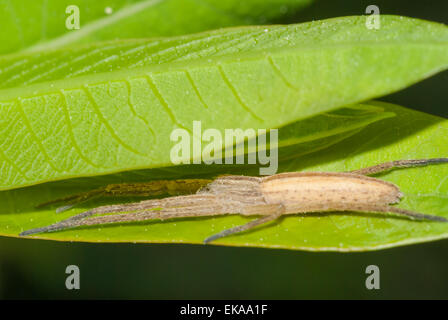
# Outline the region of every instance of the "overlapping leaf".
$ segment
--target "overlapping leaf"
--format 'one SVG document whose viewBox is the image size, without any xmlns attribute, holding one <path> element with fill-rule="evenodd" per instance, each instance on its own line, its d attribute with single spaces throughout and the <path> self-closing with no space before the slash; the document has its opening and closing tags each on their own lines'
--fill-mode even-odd
<svg viewBox="0 0 448 320">
<path fill-rule="evenodd" d="M 222 131 L 235 127 L 235 116 L 241 129 L 276 128 L 344 106 L 395 91 L 448 67 L 448 28 L 444 25 L 394 16 L 383 16 L 381 30 L 368 30 L 365 25 L 365 17 L 349 17 L 285 26 L 233 28 L 170 39 L 96 44 L 81 48 L 6 57 L 0 60 L 0 78 L 3 88 L 0 92 L 0 189 L 4 190 L 45 182 L 77 177 L 100 175 L 132 170 L 170 166 L 170 133 L 178 127 L 192 132 L 193 121 L 201 120 L 203 129 L 212 128 Z"/>
</svg>

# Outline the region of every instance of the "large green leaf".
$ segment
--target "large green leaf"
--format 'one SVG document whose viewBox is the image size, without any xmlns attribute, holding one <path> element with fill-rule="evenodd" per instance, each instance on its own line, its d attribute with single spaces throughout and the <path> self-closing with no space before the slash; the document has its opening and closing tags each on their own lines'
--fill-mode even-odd
<svg viewBox="0 0 448 320">
<path fill-rule="evenodd" d="M 326 148 L 347 138 L 357 133 L 368 125 L 381 120 L 395 116 L 393 112 L 385 111 L 383 107 L 377 106 L 370 103 L 364 103 L 356 105 L 348 106 L 287 125 L 279 129 L 278 152 L 279 161 L 308 154 Z M 113 183 L 128 182 L 142 182 L 157 179 L 196 178 L 200 176 L 207 178 L 214 177 L 222 173 L 259 175 L 261 165 L 247 165 L 248 142 L 244 140 L 242 150 L 237 148 L 237 145 L 233 146 L 234 155 L 245 154 L 245 164 L 239 165 L 197 164 L 193 166 L 189 165 L 182 165 L 152 169 L 128 171 L 107 175 L 70 179 L 60 182 L 59 187 L 70 188 L 64 191 L 64 195 L 81 190 L 85 191 Z M 257 150 L 265 150 L 269 148 L 269 139 L 267 139 L 268 144 L 261 144 L 258 140 Z M 54 199 L 54 194 L 44 201 Z"/>
<path fill-rule="evenodd" d="M 357 251 L 376 249 L 443 238 L 448 237 L 448 225 L 443 223 L 414 221 L 384 214 L 337 213 L 290 216 L 252 231 L 219 240 L 217 244 L 310 250 Z M 347 171 L 391 160 L 437 157 L 447 156 L 448 152 L 446 137 L 448 130 L 448 120 L 443 119 L 389 104 L 376 102 L 372 104 L 398 115 L 370 125 L 357 134 L 329 148 L 304 156 L 281 162 L 281 171 Z M 84 227 L 62 232 L 35 235 L 36 238 L 71 241 L 114 242 L 168 242 L 199 243 L 208 236 L 224 229 L 247 222 L 250 219 L 235 215 L 221 217 L 184 219 Z M 24 230 L 53 223 L 80 212 L 90 207 L 111 202 L 107 199 L 97 200 L 86 206 L 61 214 L 56 214 L 53 207 L 37 211 L 32 207 L 41 202 L 78 191 L 85 190 L 85 186 L 61 182 L 56 182 L 37 186 L 0 192 L 1 211 L 0 218 L 1 235 L 14 236 Z M 448 165 L 435 165 L 424 167 L 396 170 L 377 177 L 398 184 L 405 196 L 398 207 L 448 217 Z M 188 168 L 173 168 L 173 173 L 178 169 L 178 175 L 188 173 Z M 227 172 L 230 166 L 223 165 L 220 172 Z M 163 177 L 164 173 L 155 171 L 154 176 Z M 241 173 L 247 173 L 247 168 L 241 168 Z M 151 171 L 146 171 L 147 177 L 151 176 Z M 85 183 L 90 186 L 88 178 Z"/>
<path fill-rule="evenodd" d="M 94 41 L 127 38 L 170 36 L 198 32 L 222 27 L 265 23 L 294 12 L 309 4 L 311 0 L 192 0 L 38 0 L 1 0 L 0 5 L 0 20 L 2 24 L 0 31 L 0 54 L 24 50 L 48 49 L 53 47 L 66 46 Z M 66 13 L 66 7 L 75 5 L 79 8 L 80 30 L 67 30 L 66 25 L 66 20 L 72 12 Z"/>
<path fill-rule="evenodd" d="M 8 199 L 26 199 L 23 207 L 16 207 L 15 200 L 11 203 L 15 209 L 19 208 L 19 212 L 26 212 L 27 218 L 12 229 L 9 221 L 2 221 L 1 218 L 9 219 L 11 214 L 14 210 L 10 207 L 0 211 L 0 233 L 7 235 L 13 235 L 22 228 L 21 223 L 31 222 L 35 221 L 40 223 L 46 216 L 51 219 L 60 219 L 58 215 L 54 216 L 54 208 L 47 208 L 43 211 L 34 209 L 36 205 L 60 197 L 100 187 L 111 183 L 128 182 L 142 182 L 156 179 L 196 177 L 200 176 L 210 178 L 219 174 L 233 172 L 246 174 L 251 171 L 257 175 L 258 165 L 185 165 L 162 169 L 154 169 L 126 172 L 111 175 L 74 179 L 38 185 L 36 186 L 0 192 L 0 204 L 9 203 Z M 325 148 L 351 136 L 369 124 L 394 116 L 393 112 L 385 111 L 383 107 L 374 106 L 369 104 L 359 104 L 359 105 L 343 108 L 288 125 L 280 129 L 278 142 L 280 159 L 291 157 L 292 152 L 297 157 Z M 90 205 L 97 205 L 103 201 L 110 201 L 110 199 L 99 199 L 90 203 Z M 266 149 L 266 145 L 259 145 L 257 149 Z M 130 199 L 120 199 L 117 201 L 125 201 Z"/>
<path fill-rule="evenodd" d="M 0 59 L 0 149 L 0 189 L 4 190 L 45 182 L 77 177 L 100 175 L 123 171 L 170 166 L 171 133 L 174 128 L 183 128 L 192 132 L 193 120 L 202 120 L 202 129 L 213 128 L 223 132 L 227 128 L 255 129 L 276 128 L 344 106 L 401 89 L 448 67 L 448 28 L 444 25 L 395 16 L 382 16 L 381 30 L 368 30 L 365 25 L 365 17 L 349 17 L 285 26 L 232 28 L 172 39 L 107 42 L 81 48 L 8 56 Z"/>
</svg>

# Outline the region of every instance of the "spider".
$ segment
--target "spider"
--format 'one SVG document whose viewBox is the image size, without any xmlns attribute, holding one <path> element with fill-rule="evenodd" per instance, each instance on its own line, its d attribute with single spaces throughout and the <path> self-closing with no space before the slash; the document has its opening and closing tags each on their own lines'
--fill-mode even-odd
<svg viewBox="0 0 448 320">
<path fill-rule="evenodd" d="M 382 212 L 394 213 L 418 220 L 426 220 L 448 222 L 446 218 L 411 211 L 391 206 L 391 204 L 397 203 L 403 195 L 395 184 L 367 176 L 398 168 L 429 165 L 429 164 L 448 163 L 448 158 L 435 158 L 433 159 L 405 160 L 393 161 L 349 172 L 334 173 L 330 172 L 290 172 L 261 177 L 232 175 L 221 176 L 213 180 L 201 179 L 161 180 L 144 183 L 113 184 L 102 188 L 45 203 L 40 206 L 64 201 L 68 203 L 56 210 L 59 212 L 68 210 L 78 203 L 102 196 L 150 196 L 168 194 L 173 196 L 167 198 L 146 200 L 134 203 L 101 206 L 48 226 L 24 231 L 19 235 L 24 236 L 38 233 L 58 231 L 81 226 L 161 219 L 224 215 L 228 214 L 255 215 L 262 216 L 245 224 L 222 231 L 205 239 L 205 243 L 233 234 L 242 232 L 276 219 L 283 215 L 302 213 L 337 211 Z M 189 195 L 178 195 L 185 193 Z"/>
</svg>

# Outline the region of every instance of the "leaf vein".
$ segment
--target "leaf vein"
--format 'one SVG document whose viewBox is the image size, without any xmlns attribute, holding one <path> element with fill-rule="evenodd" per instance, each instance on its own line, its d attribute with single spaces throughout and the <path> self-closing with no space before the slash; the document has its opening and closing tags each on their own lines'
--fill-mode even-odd
<svg viewBox="0 0 448 320">
<path fill-rule="evenodd" d="M 180 123 L 176 118 L 168 103 L 166 102 L 161 93 L 157 88 L 155 84 L 149 75 L 145 75 L 144 77 L 146 80 L 151 90 L 162 106 L 169 116 L 173 124 L 175 124 L 181 128 L 185 129 L 186 130 L 191 133 L 191 130 L 190 130 Z"/>
<path fill-rule="evenodd" d="M 26 181 L 32 180 L 22 171 L 22 169 L 16 165 L 13 161 L 8 158 L 4 152 L 0 149 L 0 157 L 2 158 L 14 168 L 21 176 L 25 178 Z"/>
<path fill-rule="evenodd" d="M 218 65 L 219 74 L 220 74 L 224 82 L 230 90 L 234 96 L 237 101 L 245 111 L 249 113 L 253 118 L 263 123 L 263 119 L 258 116 L 244 103 L 236 90 L 226 75 L 221 65 Z"/>
<path fill-rule="evenodd" d="M 74 148 L 83 161 L 95 168 L 105 168 L 101 166 L 94 163 L 86 156 L 85 156 L 77 142 L 73 131 L 73 127 L 71 122 L 66 99 L 63 90 L 60 91 L 61 99 L 62 103 L 61 103 L 64 115 L 64 117 L 67 127 L 70 139 Z"/>
<path fill-rule="evenodd" d="M 128 105 L 133 115 L 143 121 L 155 140 L 157 139 L 157 137 L 153 129 L 146 118 L 138 114 L 131 100 L 131 85 L 127 79 L 123 80 L 126 86 L 127 90 L 127 95 Z"/>
<path fill-rule="evenodd" d="M 203 99 L 202 95 L 200 93 L 198 88 L 190 74 L 186 69 L 185 71 L 184 71 L 189 82 L 195 92 L 196 95 L 200 101 L 203 106 L 207 109 L 208 109 L 208 106 Z"/>
<path fill-rule="evenodd" d="M 21 102 L 21 98 L 16 99 L 17 103 L 19 112 L 32 138 L 35 140 L 36 144 L 46 160 L 52 169 L 58 172 L 62 172 L 62 170 L 56 167 L 53 163 L 51 159 L 45 149 L 38 137 L 36 135 L 29 120 L 26 115 L 23 107 Z"/>
<path fill-rule="evenodd" d="M 279 68 L 275 63 L 270 55 L 268 55 L 267 58 L 267 60 L 269 64 L 273 70 L 276 75 L 283 81 L 286 86 L 294 90 L 294 91 L 298 91 L 300 90 L 291 83 L 289 81 Z"/>
<path fill-rule="evenodd" d="M 92 108 L 97 115 L 101 123 L 102 122 L 103 123 L 107 130 L 111 135 L 124 149 L 129 151 L 135 154 L 143 156 L 147 156 L 145 154 L 141 153 L 137 150 L 130 146 L 121 139 L 107 120 L 101 112 L 99 107 L 95 100 L 89 91 L 87 85 L 84 85 L 82 88 L 89 100 L 91 105 L 92 105 Z"/>
</svg>

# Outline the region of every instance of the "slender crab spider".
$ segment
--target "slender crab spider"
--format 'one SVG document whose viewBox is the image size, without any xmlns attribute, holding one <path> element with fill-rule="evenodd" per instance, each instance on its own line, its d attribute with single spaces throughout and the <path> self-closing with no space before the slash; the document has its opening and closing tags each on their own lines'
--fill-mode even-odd
<svg viewBox="0 0 448 320">
<path fill-rule="evenodd" d="M 151 196 L 165 194 L 195 193 L 187 195 L 178 195 L 160 199 L 154 199 L 133 203 L 101 206 L 48 226 L 25 231 L 20 234 L 22 236 L 45 232 L 53 232 L 81 226 L 161 219 L 224 215 L 229 214 L 254 215 L 263 216 L 246 224 L 225 230 L 205 239 L 205 243 L 236 233 L 245 231 L 288 214 L 336 211 L 385 212 L 406 216 L 412 219 L 448 222 L 448 219 L 439 216 L 423 214 L 391 206 L 391 204 L 397 203 L 403 195 L 395 184 L 367 176 L 373 174 L 399 168 L 441 163 L 448 163 L 448 158 L 393 161 L 349 172 L 334 173 L 326 172 L 298 172 L 282 173 L 264 177 L 240 176 L 231 175 L 218 177 L 214 180 L 199 179 L 181 180 L 162 180 L 145 183 L 125 184 L 116 184 L 84 193 L 46 203 L 42 205 L 64 201 L 69 203 L 57 209 L 59 212 L 69 209 L 78 203 L 100 196 Z"/>
</svg>

